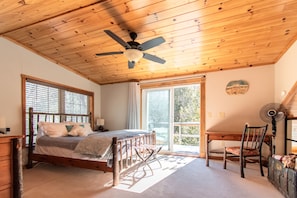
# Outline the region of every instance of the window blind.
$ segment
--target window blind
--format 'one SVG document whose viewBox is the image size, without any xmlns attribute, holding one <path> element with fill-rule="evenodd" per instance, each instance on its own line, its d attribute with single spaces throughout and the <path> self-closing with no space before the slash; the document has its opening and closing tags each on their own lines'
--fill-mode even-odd
<svg viewBox="0 0 297 198">
<path fill-rule="evenodd" d="M 88 108 L 89 106 L 88 101 L 88 96 L 80 93 L 77 93 L 53 87 L 49 85 L 39 84 L 34 82 L 30 82 L 26 81 L 26 110 L 28 113 L 29 107 L 33 107 L 35 112 L 56 113 L 79 114 L 89 114 Z"/>
</svg>

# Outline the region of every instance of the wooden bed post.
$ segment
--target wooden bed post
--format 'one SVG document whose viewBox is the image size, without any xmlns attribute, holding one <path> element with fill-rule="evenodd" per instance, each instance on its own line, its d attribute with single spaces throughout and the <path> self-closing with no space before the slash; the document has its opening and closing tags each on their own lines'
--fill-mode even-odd
<svg viewBox="0 0 297 198">
<path fill-rule="evenodd" d="M 28 168 L 32 168 L 33 166 L 32 156 L 33 152 L 33 138 L 34 134 L 33 123 L 33 109 L 31 106 L 29 109 L 29 138 L 28 155 L 28 162 L 26 166 Z"/>
<path fill-rule="evenodd" d="M 154 131 L 152 131 L 152 145 L 156 145 L 156 132 Z"/>
<path fill-rule="evenodd" d="M 113 168 L 113 186 L 117 186 L 119 183 L 120 177 L 120 173 L 118 159 L 118 150 L 117 137 L 113 137 L 112 140 L 113 157 L 113 163 L 112 161 L 113 165 L 112 164 Z"/>
<path fill-rule="evenodd" d="M 90 111 L 89 116 L 89 122 L 92 129 L 94 130 L 94 126 L 95 128 L 92 118 L 92 113 Z"/>
</svg>

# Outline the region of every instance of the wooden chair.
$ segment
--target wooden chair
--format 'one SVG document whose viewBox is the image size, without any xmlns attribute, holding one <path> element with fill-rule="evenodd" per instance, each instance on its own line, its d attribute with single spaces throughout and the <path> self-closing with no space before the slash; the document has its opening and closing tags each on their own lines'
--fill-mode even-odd
<svg viewBox="0 0 297 198">
<path fill-rule="evenodd" d="M 246 163 L 249 162 L 259 162 L 261 175 L 264 176 L 262 164 L 262 146 L 264 138 L 268 128 L 268 125 L 262 126 L 251 126 L 245 125 L 243 132 L 240 146 L 225 147 L 224 152 L 224 169 L 226 169 L 226 164 L 227 160 L 233 157 L 238 157 L 239 159 L 240 165 L 241 177 L 244 178 L 244 168 L 246 167 Z"/>
</svg>

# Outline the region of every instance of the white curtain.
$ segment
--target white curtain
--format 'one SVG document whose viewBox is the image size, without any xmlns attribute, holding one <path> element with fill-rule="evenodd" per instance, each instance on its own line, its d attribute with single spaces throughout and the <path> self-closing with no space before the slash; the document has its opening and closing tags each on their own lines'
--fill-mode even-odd
<svg viewBox="0 0 297 198">
<path fill-rule="evenodd" d="M 127 124 L 127 128 L 130 129 L 138 129 L 140 126 L 140 87 L 138 82 L 131 82 L 129 83 L 128 92 L 128 107 Z"/>
</svg>

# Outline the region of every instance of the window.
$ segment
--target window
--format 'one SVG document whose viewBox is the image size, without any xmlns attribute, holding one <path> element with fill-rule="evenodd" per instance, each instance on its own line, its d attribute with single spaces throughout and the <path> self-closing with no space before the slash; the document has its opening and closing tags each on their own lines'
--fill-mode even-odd
<svg viewBox="0 0 297 198">
<path fill-rule="evenodd" d="M 290 118 L 286 119 L 286 124 L 285 122 L 286 127 L 285 140 L 285 145 L 286 151 L 285 149 L 285 154 L 297 154 L 297 118 Z"/>
<path fill-rule="evenodd" d="M 52 113 L 78 114 L 88 114 L 93 112 L 93 92 L 84 91 L 82 90 L 55 83 L 49 82 L 43 80 L 30 77 L 23 75 L 22 77 L 23 101 L 24 109 L 23 116 L 23 130 L 23 136 L 28 137 L 29 132 L 28 127 L 28 116 L 29 108 L 32 107 L 35 112 Z M 26 138 L 26 141 L 24 141 L 24 145 L 28 143 Z"/>
</svg>

